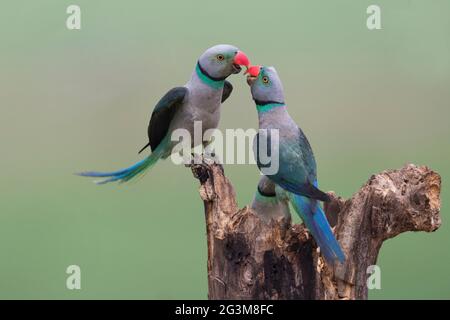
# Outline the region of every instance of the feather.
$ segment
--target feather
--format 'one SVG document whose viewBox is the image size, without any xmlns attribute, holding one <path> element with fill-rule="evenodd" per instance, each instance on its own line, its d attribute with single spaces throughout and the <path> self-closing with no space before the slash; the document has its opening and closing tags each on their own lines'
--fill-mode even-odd
<svg viewBox="0 0 450 320">
<path fill-rule="evenodd" d="M 106 179 L 95 181 L 95 183 L 100 185 L 105 184 L 110 182 L 119 181 L 120 183 L 129 181 L 134 178 L 140 175 L 145 173 L 146 170 L 150 168 L 162 157 L 166 150 L 166 147 L 168 144 L 169 139 L 166 137 L 158 146 L 152 153 L 142 160 L 134 164 L 129 167 L 116 171 L 110 172 L 98 172 L 92 171 L 77 173 L 77 175 L 89 177 L 104 177 L 108 179 Z"/>
<path fill-rule="evenodd" d="M 345 259 L 345 256 L 338 242 L 335 237 L 324 213 L 319 203 L 315 200 L 294 194 L 290 193 L 291 202 L 294 208 L 301 218 L 313 236 L 321 252 L 328 263 L 332 264 L 337 260 L 343 263 Z"/>
</svg>

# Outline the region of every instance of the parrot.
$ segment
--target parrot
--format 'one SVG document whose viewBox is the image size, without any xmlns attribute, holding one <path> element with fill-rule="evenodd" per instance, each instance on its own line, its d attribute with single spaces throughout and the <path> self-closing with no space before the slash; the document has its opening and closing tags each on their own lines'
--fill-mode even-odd
<svg viewBox="0 0 450 320">
<path fill-rule="evenodd" d="M 232 94 L 233 86 L 226 79 L 233 74 L 237 74 L 242 70 L 241 66 L 249 67 L 250 63 L 246 54 L 234 46 L 226 44 L 219 44 L 208 49 L 199 57 L 190 79 L 184 86 L 176 87 L 168 91 L 159 101 L 153 109 L 147 131 L 148 142 L 138 153 L 150 147 L 151 153 L 143 159 L 128 167 L 120 170 L 109 172 L 100 172 L 92 171 L 77 173 L 81 176 L 103 178 L 95 183 L 102 184 L 113 182 L 126 182 L 143 173 L 150 168 L 160 159 L 164 159 L 170 156 L 174 147 L 179 141 L 171 141 L 171 133 L 177 129 L 187 129 L 193 138 L 195 121 L 201 121 L 202 127 L 202 135 L 206 130 L 217 128 L 220 116 L 220 105 Z"/>
<path fill-rule="evenodd" d="M 275 184 L 266 176 L 262 176 L 259 181 L 251 207 L 266 223 L 269 223 L 271 219 L 286 218 L 290 218 L 290 214 L 288 202 L 278 199 L 275 192 Z"/>
<path fill-rule="evenodd" d="M 250 66 L 247 70 L 247 82 L 250 87 L 252 97 L 256 105 L 260 130 L 254 140 L 253 149 L 257 165 L 263 174 L 265 165 L 259 157 L 261 141 L 270 141 L 271 151 L 278 150 L 279 166 L 277 171 L 265 174 L 275 185 L 275 191 L 277 198 L 281 201 L 285 200 L 289 201 L 312 235 L 325 261 L 332 265 L 337 261 L 341 263 L 345 262 L 345 256 L 328 222 L 320 203 L 330 201 L 330 196 L 318 188 L 316 161 L 309 141 L 301 129 L 289 115 L 285 101 L 282 83 L 275 68 L 264 66 Z M 271 130 L 278 130 L 278 139 L 272 138 Z"/>
</svg>

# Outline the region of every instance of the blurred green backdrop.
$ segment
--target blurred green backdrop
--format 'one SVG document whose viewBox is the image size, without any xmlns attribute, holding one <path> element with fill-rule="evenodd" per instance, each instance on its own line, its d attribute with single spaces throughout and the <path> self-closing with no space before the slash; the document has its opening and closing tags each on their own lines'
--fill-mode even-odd
<svg viewBox="0 0 450 320">
<path fill-rule="evenodd" d="M 0 298 L 207 298 L 206 247 L 203 207 L 197 192 L 198 182 L 193 179 L 189 170 L 166 161 L 158 164 L 145 178 L 129 186 L 110 185 L 99 187 L 71 173 L 87 169 L 116 169 L 135 162 L 137 150 L 146 142 L 146 127 L 154 104 L 169 88 L 186 83 L 200 53 L 216 43 L 231 43 L 241 48 L 257 63 L 276 66 L 283 80 L 291 114 L 307 133 L 316 155 L 322 189 L 335 191 L 348 198 L 374 173 L 410 162 L 428 165 L 442 175 L 442 209 L 443 225 L 435 234 L 408 233 L 386 242 L 381 251 L 378 263 L 382 270 L 382 289 L 370 291 L 370 298 L 450 298 L 450 225 L 447 220 L 450 198 L 447 182 L 450 178 L 450 18 L 450 1 L 253 1 L 125 1 L 49 0 L 31 1 L 3 0 L 0 5 L 0 113 L 1 154 L 0 205 Z M 236 90 L 223 108 L 221 128 L 256 128 L 256 113 L 243 75 L 230 78 Z M 240 206 L 250 203 L 259 175 L 254 165 L 226 165 L 225 171 L 236 187 Z M 373 3 L 381 5 L 383 30 L 369 31 L 366 27 L 366 7 Z M 72 32 L 65 27 L 66 9 L 71 3 L 81 6 L 82 30 Z M 67 265 L 78 264 L 82 271 L 82 290 L 68 291 L 65 286 Z"/>
</svg>

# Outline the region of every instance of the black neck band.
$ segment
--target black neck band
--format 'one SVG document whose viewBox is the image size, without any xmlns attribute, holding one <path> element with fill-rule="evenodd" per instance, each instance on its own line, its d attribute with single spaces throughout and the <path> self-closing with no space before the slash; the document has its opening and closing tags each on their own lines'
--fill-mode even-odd
<svg viewBox="0 0 450 320">
<path fill-rule="evenodd" d="M 259 184 L 257 187 L 258 192 L 263 196 L 268 197 L 275 197 L 276 195 L 276 193 L 275 192 L 271 193 L 273 192 L 264 192 L 261 190 Z"/>
<path fill-rule="evenodd" d="M 262 100 L 254 99 L 254 100 L 256 104 L 257 105 L 262 106 L 270 104 L 278 104 L 283 105 L 286 103 L 282 102 L 275 101 L 269 100 Z"/>
<path fill-rule="evenodd" d="M 198 62 L 197 65 L 201 73 L 208 78 L 213 81 L 220 82 L 220 81 L 224 81 L 227 77 L 214 77 L 212 76 L 205 70 L 203 68 L 200 64 L 200 62 Z"/>
</svg>

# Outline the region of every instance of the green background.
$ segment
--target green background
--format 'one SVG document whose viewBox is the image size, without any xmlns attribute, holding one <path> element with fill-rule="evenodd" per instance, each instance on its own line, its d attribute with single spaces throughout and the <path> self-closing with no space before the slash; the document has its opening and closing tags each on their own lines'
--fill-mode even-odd
<svg viewBox="0 0 450 320">
<path fill-rule="evenodd" d="M 117 169 L 141 159 L 135 152 L 146 142 L 146 127 L 154 104 L 167 90 L 188 80 L 197 58 L 206 48 L 219 43 L 234 44 L 247 53 L 254 63 L 276 66 L 283 81 L 291 114 L 308 135 L 316 155 L 322 189 L 333 190 L 348 198 L 374 173 L 408 163 L 425 164 L 442 174 L 442 227 L 435 233 L 406 233 L 384 243 L 378 262 L 382 272 L 382 289 L 370 291 L 370 298 L 450 298 L 450 225 L 447 220 L 450 198 L 447 182 L 450 178 L 449 118 L 450 110 L 450 1 L 443 1 L 194 1 L 47 1 L 3 0 L 0 5 L 0 178 L 0 298 L 207 298 L 205 222 L 198 187 L 189 170 L 166 161 L 160 163 L 142 179 L 130 185 L 109 185 L 100 187 L 71 173 L 87 169 Z M 256 128 L 256 113 L 243 75 L 230 78 L 236 90 L 223 107 L 221 128 Z M 254 165 L 226 165 L 225 170 L 237 190 L 239 204 L 243 206 L 251 201 L 259 175 Z M 82 30 L 72 32 L 65 27 L 66 9 L 69 4 L 81 5 Z M 366 7 L 373 3 L 380 5 L 382 12 L 382 30 L 369 31 L 366 27 Z M 82 289 L 70 291 L 65 286 L 67 265 L 78 264 L 82 272 Z"/>
</svg>

